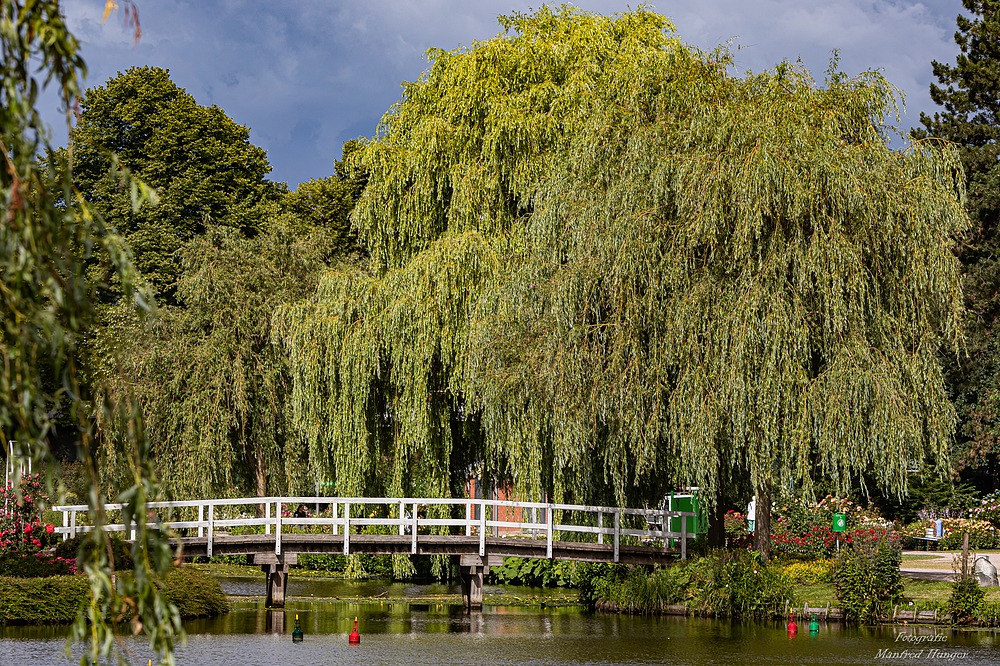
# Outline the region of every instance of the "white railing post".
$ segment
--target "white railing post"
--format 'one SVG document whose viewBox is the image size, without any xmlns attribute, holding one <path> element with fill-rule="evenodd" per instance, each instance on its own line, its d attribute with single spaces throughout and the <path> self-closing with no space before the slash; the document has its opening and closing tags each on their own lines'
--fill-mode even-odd
<svg viewBox="0 0 1000 666">
<path fill-rule="evenodd" d="M 208 527 L 207 555 L 210 559 L 213 554 L 214 519 L 214 504 L 209 504 Z"/>
<path fill-rule="evenodd" d="M 270 502 L 265 502 L 265 530 L 264 535 L 271 535 L 271 507 Z"/>
<path fill-rule="evenodd" d="M 604 543 L 603 524 L 603 511 L 598 510 L 597 515 L 597 524 L 598 530 L 597 543 L 602 545 Z"/>
<path fill-rule="evenodd" d="M 337 535 L 339 530 L 337 525 L 338 511 L 338 504 L 335 502 L 331 502 L 331 524 L 333 537 Z"/>
<path fill-rule="evenodd" d="M 77 531 L 76 527 L 77 519 L 77 511 L 73 510 L 71 514 L 70 519 L 71 534 L 73 537 L 77 536 Z"/>
<path fill-rule="evenodd" d="M 200 539 L 204 536 L 204 505 L 199 503 L 198 508 L 198 529 L 197 535 Z"/>
<path fill-rule="evenodd" d="M 487 514 L 486 516 L 487 506 L 484 499 L 480 503 L 481 516 L 480 517 L 480 527 L 479 531 L 480 541 L 479 553 L 480 557 L 485 556 L 485 544 L 487 524 Z"/>
<path fill-rule="evenodd" d="M 281 511 L 282 503 L 280 500 L 275 503 L 275 553 L 280 556 L 281 550 L 282 522 L 282 513 Z"/>
<path fill-rule="evenodd" d="M 399 511 L 399 528 L 398 532 L 400 536 L 405 536 L 405 505 L 403 501 L 399 501 L 398 505 Z"/>
<path fill-rule="evenodd" d="M 668 536 L 670 524 L 670 518 L 667 514 L 667 510 L 663 508 L 661 519 L 661 526 L 663 541 L 663 549 L 665 553 L 668 548 Z"/>
<path fill-rule="evenodd" d="M 553 541 L 553 524 L 552 505 L 548 503 L 546 510 L 547 517 L 546 528 L 547 534 L 546 557 L 552 559 Z"/>
<path fill-rule="evenodd" d="M 349 555 L 350 525 L 350 502 L 345 502 L 344 517 L 344 533 L 343 552 L 344 556 Z"/>
<path fill-rule="evenodd" d="M 538 520 L 538 508 L 534 505 L 532 508 L 532 524 L 537 526 Z M 537 529 L 532 526 L 531 533 L 531 537 L 533 540 L 537 538 Z"/>
<path fill-rule="evenodd" d="M 467 537 L 471 536 L 472 532 L 473 514 L 473 505 L 470 503 L 466 503 L 465 507 L 466 509 L 466 516 L 465 533 Z"/>
<path fill-rule="evenodd" d="M 63 528 L 68 527 L 69 519 L 69 512 L 63 509 L 62 514 L 63 523 L 62 524 Z M 67 540 L 69 537 L 69 532 L 64 530 L 62 537 L 63 541 Z"/>
<path fill-rule="evenodd" d="M 620 527 L 620 509 L 616 509 L 614 516 L 614 561 L 616 564 L 619 560 Z"/>
<path fill-rule="evenodd" d="M 686 531 L 687 516 L 681 515 L 681 559 L 684 560 L 686 559 L 686 553 L 687 529 Z"/>
<path fill-rule="evenodd" d="M 411 519 L 412 523 L 411 528 L 412 537 L 411 550 L 411 554 L 416 554 L 417 552 L 418 515 L 418 507 L 417 503 L 413 503 L 412 508 L 412 514 Z"/>
</svg>

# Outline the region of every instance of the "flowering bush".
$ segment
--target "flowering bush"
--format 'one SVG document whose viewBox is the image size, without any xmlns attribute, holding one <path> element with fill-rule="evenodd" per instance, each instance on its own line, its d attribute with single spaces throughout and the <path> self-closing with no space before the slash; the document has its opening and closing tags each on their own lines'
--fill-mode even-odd
<svg viewBox="0 0 1000 666">
<path fill-rule="evenodd" d="M 20 578 L 41 578 L 62 575 L 74 575 L 77 571 L 76 560 L 52 555 L 47 552 L 38 552 L 33 555 L 15 552 L 0 554 L 0 576 L 10 576 Z"/>
<path fill-rule="evenodd" d="M 783 567 L 783 571 L 796 585 L 814 585 L 820 583 L 828 583 L 832 581 L 831 569 L 832 571 L 833 560 L 821 559 L 809 562 L 795 562 Z"/>
<path fill-rule="evenodd" d="M 945 519 L 942 524 L 944 534 L 938 544 L 938 549 L 962 549 L 964 538 L 964 533 L 968 531 L 970 539 L 970 548 L 977 549 L 991 549 L 1000 547 L 1000 533 L 994 525 L 985 520 L 955 519 Z"/>
<path fill-rule="evenodd" d="M 752 533 L 749 532 L 747 519 L 744 514 L 734 510 L 728 510 L 724 517 L 725 534 L 728 547 L 736 549 L 742 549 L 748 547 L 752 542 Z"/>
<path fill-rule="evenodd" d="M 0 491 L 3 506 L 0 512 L 0 553 L 18 552 L 25 553 L 33 553 L 49 546 L 54 542 L 54 526 L 41 521 L 41 503 L 44 499 L 38 474 L 21 478 L 19 493 L 11 483 Z"/>
<path fill-rule="evenodd" d="M 829 557 L 836 553 L 838 536 L 832 528 L 834 514 L 844 514 L 846 518 L 846 531 L 840 534 L 840 544 L 851 543 L 853 539 L 869 539 L 873 535 L 880 536 L 891 532 L 891 523 L 882 519 L 876 509 L 862 507 L 845 498 L 839 498 L 828 495 L 817 503 L 797 499 L 786 503 L 778 508 L 776 518 L 772 523 L 772 549 L 775 554 L 802 559 L 820 559 Z"/>
<path fill-rule="evenodd" d="M 981 500 L 979 504 L 972 507 L 968 510 L 968 518 L 988 522 L 994 527 L 1000 528 L 1000 491 L 997 491 Z"/>
</svg>

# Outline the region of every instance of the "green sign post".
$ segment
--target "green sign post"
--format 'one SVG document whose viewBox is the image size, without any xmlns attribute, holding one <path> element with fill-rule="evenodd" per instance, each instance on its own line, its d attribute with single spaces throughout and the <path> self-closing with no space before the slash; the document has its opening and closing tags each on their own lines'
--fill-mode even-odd
<svg viewBox="0 0 1000 666">
<path fill-rule="evenodd" d="M 836 535 L 837 552 L 839 553 L 840 549 L 839 540 L 840 534 L 846 531 L 846 515 L 842 513 L 834 513 L 832 519 L 832 530 Z"/>
<path fill-rule="evenodd" d="M 842 513 L 833 513 L 832 530 L 833 532 L 842 533 L 846 531 L 846 515 Z"/>
</svg>

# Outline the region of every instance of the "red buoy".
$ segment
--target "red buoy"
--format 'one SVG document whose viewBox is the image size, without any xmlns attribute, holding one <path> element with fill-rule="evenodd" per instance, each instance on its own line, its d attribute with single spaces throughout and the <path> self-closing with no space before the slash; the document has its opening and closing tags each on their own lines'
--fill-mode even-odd
<svg viewBox="0 0 1000 666">
<path fill-rule="evenodd" d="M 358 631 L 358 621 L 357 616 L 354 621 L 353 630 L 349 636 L 349 645 L 356 645 L 360 644 L 360 635 Z"/>
<path fill-rule="evenodd" d="M 787 631 L 790 637 L 797 634 L 797 624 L 794 619 L 793 613 L 789 613 L 789 621 L 787 627 Z"/>
</svg>

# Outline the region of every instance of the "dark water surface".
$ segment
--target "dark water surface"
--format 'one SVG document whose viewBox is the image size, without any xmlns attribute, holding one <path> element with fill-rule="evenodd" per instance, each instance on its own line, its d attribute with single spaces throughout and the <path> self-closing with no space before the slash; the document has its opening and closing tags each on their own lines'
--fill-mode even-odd
<svg viewBox="0 0 1000 666">
<path fill-rule="evenodd" d="M 725 621 L 671 617 L 655 618 L 585 614 L 576 608 L 530 608 L 488 607 L 481 613 L 468 614 L 458 605 L 406 600 L 451 591 L 443 586 L 385 586 L 386 599 L 382 604 L 293 598 L 283 612 L 263 610 L 259 600 L 238 601 L 233 612 L 217 619 L 186 622 L 187 644 L 176 653 L 180 665 L 312 666 L 327 665 L 506 665 L 670 664 L 678 666 L 776 664 L 882 664 L 987 666 L 1000 664 L 1000 634 L 993 632 L 954 632 L 946 628 L 926 626 L 850 628 L 837 624 L 823 625 L 816 637 L 803 630 L 790 640 L 782 624 L 742 624 Z M 64 654 L 66 629 L 61 627 L 0 627 L 0 666 L 70 665 Z M 144 664 L 152 655 L 141 641 L 129 641 L 133 663 Z M 369 587 L 340 583 L 335 596 L 371 595 Z M 363 640 L 360 646 L 349 646 L 346 638 L 357 615 Z M 306 636 L 302 643 L 290 642 L 296 613 Z M 307 584 L 303 589 L 320 590 Z"/>
</svg>

